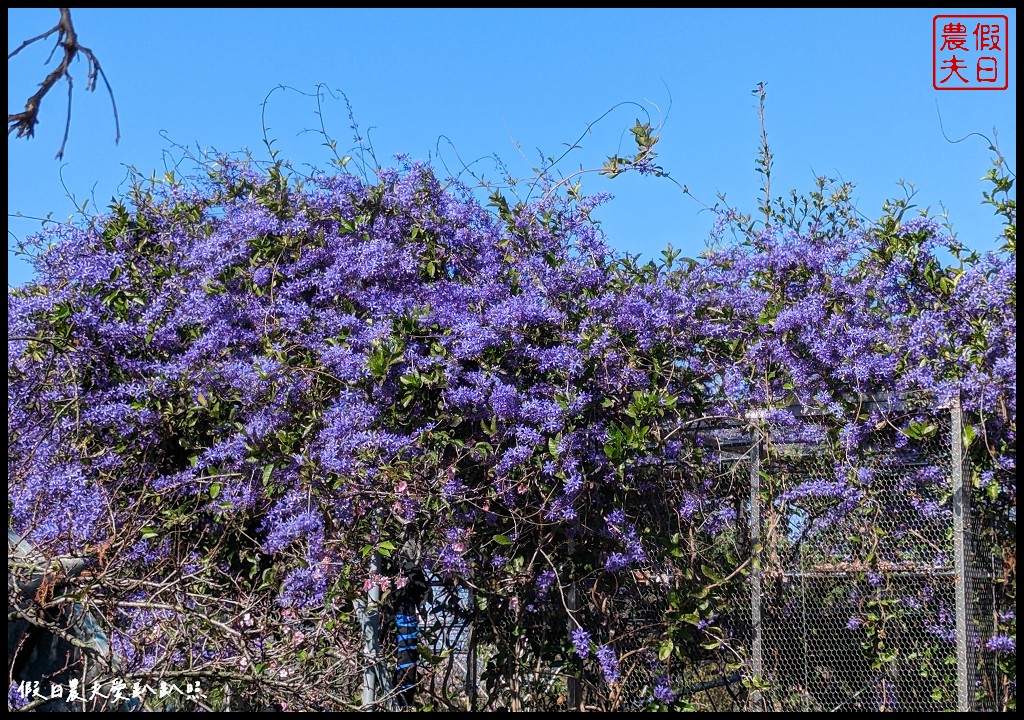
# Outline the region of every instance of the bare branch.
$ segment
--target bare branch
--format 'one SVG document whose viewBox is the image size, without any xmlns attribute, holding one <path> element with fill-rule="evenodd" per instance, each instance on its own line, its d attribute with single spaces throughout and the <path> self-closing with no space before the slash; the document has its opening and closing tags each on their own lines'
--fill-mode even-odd
<svg viewBox="0 0 1024 720">
<path fill-rule="evenodd" d="M 60 29 L 60 24 L 30 39 L 25 41 L 16 49 L 9 54 L 8 59 L 10 60 L 26 47 L 37 41 L 44 39 Z"/>
<path fill-rule="evenodd" d="M 86 90 L 95 91 L 98 78 L 102 78 L 112 102 L 115 125 L 115 144 L 120 140 L 119 118 L 111 86 L 97 58 L 91 49 L 81 45 L 73 25 L 69 8 L 60 8 L 60 19 L 54 27 L 24 42 L 7 56 L 9 60 L 33 43 L 57 33 L 57 40 L 48 62 L 58 48 L 63 48 L 63 56 L 58 66 L 45 77 L 34 94 L 29 97 L 22 112 L 8 114 L 8 135 L 16 131 L 16 137 L 33 138 L 42 100 L 60 79 L 64 78 L 68 84 L 68 109 L 64 136 L 56 156 L 57 160 L 63 157 L 70 130 L 71 108 L 73 93 L 73 81 L 70 72 L 71 65 L 80 53 L 87 59 L 88 65 Z"/>
</svg>

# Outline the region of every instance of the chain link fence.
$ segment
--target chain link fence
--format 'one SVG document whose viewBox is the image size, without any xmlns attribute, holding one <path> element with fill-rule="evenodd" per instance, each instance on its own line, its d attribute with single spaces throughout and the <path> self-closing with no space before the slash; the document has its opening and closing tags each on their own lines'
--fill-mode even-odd
<svg viewBox="0 0 1024 720">
<path fill-rule="evenodd" d="M 970 473 L 965 474 L 960 411 L 955 408 L 886 419 L 853 452 L 811 439 L 788 437 L 786 430 L 761 424 L 751 449 L 751 527 L 758 568 L 751 576 L 752 639 L 750 669 L 768 683 L 758 699 L 761 709 L 772 711 L 934 711 L 995 709 L 999 678 L 984 644 L 993 623 L 992 575 L 983 565 L 992 557 L 970 512 Z"/>
<path fill-rule="evenodd" d="M 573 663 L 536 669 L 528 709 L 587 709 L 642 710 L 650 704 L 654 687 L 662 682 L 697 711 L 839 712 L 1003 710 L 1016 695 L 986 644 L 1006 603 L 998 587 L 999 548 L 991 544 L 985 514 L 971 512 L 972 474 L 966 460 L 960 411 L 954 409 L 890 411 L 864 436 L 838 442 L 829 417 L 804 415 L 790 408 L 784 421 L 769 413 L 749 418 L 749 425 L 704 429 L 700 442 L 710 450 L 711 465 L 701 470 L 715 475 L 722 506 L 735 508 L 736 527 L 714 541 L 729 547 L 746 569 L 722 587 L 715 615 L 729 646 L 673 663 L 669 675 L 642 646 L 664 626 L 674 568 L 648 569 L 608 597 L 614 608 L 619 651 L 630 658 L 612 695 Z M 500 686 L 516 679 L 487 677 L 490 649 L 474 640 L 474 604 L 468 589 L 435 581 L 421 612 L 423 671 L 418 690 L 438 710 L 472 710 L 501 708 Z M 665 519 L 652 516 L 642 520 L 660 528 Z"/>
</svg>

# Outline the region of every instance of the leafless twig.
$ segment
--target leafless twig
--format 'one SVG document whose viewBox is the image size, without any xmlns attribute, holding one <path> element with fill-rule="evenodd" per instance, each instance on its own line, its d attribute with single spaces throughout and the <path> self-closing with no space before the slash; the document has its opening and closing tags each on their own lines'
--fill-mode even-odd
<svg viewBox="0 0 1024 720">
<path fill-rule="evenodd" d="M 27 40 L 8 55 L 8 61 L 31 44 L 57 34 L 56 43 L 47 63 L 59 49 L 63 47 L 63 58 L 56 68 L 46 76 L 39 86 L 39 90 L 27 99 L 24 111 L 8 115 L 8 134 L 17 131 L 16 137 L 33 137 L 35 127 L 38 123 L 38 114 L 43 98 L 62 77 L 68 82 L 68 109 L 63 139 L 56 156 L 57 160 L 63 157 L 70 130 L 73 84 L 70 67 L 80 52 L 88 60 L 87 91 L 95 91 L 97 80 L 102 79 L 111 99 L 115 123 L 115 143 L 119 142 L 120 136 L 118 113 L 111 86 L 97 58 L 91 49 L 80 45 L 77 34 L 73 26 L 69 8 L 60 8 L 60 19 L 56 25 L 43 33 Z"/>
</svg>

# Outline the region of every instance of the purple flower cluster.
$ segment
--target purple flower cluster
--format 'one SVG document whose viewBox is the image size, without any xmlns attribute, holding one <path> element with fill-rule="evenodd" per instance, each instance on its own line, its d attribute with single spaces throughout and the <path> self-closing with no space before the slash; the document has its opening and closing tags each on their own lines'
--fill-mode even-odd
<svg viewBox="0 0 1024 720">
<path fill-rule="evenodd" d="M 1016 649 L 1015 638 L 1007 635 L 994 635 L 986 641 L 985 645 L 986 649 L 1000 655 L 1015 655 Z"/>
<path fill-rule="evenodd" d="M 596 648 L 595 653 L 600 665 L 605 681 L 609 683 L 618 680 L 620 674 L 619 659 L 614 649 L 607 645 L 601 645 Z"/>
<path fill-rule="evenodd" d="M 606 517 L 606 534 L 621 544 L 624 550 L 611 552 L 605 561 L 604 566 L 605 570 L 613 573 L 621 570 L 647 561 L 647 556 L 642 544 L 639 534 L 634 524 L 628 521 L 623 510 L 616 509 Z"/>
<path fill-rule="evenodd" d="M 567 588 L 580 568 L 605 568 L 619 589 L 633 580 L 623 570 L 662 564 L 681 576 L 689 563 L 721 563 L 705 546 L 698 558 L 651 537 L 663 516 L 716 541 L 736 528 L 737 489 L 718 461 L 726 453 L 688 432 L 695 418 L 741 423 L 757 408 L 780 445 L 840 443 L 846 457 L 831 476 L 803 476 L 772 489 L 798 518 L 804 542 L 871 512 L 898 522 L 907 531 L 892 537 L 912 546 L 914 533 L 948 518 L 943 469 L 928 465 L 884 488 L 891 471 L 858 460 L 890 418 L 860 411 L 850 399 L 894 394 L 937 406 L 959 394 L 977 437 L 989 445 L 982 481 L 990 506 L 1015 504 L 1015 251 L 996 252 L 952 266 L 942 259 L 956 244 L 936 222 L 915 219 L 886 232 L 829 222 L 743 232 L 743 243 L 713 248 L 687 267 L 647 265 L 611 252 L 591 214 L 600 200 L 567 194 L 556 184 L 514 205 L 498 192 L 486 207 L 471 189 L 435 177 L 429 165 L 407 162 L 363 176 L 315 173 L 299 187 L 238 160 L 218 159 L 201 182 L 148 189 L 80 227 L 49 224 L 40 237 L 35 282 L 9 292 L 8 417 L 10 525 L 50 553 L 92 552 L 109 542 L 121 552 L 113 568 L 129 577 L 170 577 L 187 569 L 213 588 L 259 587 L 291 611 L 314 608 L 365 578 L 364 548 L 399 546 L 407 532 L 422 536 L 422 557 L 440 577 L 496 592 L 534 576 L 538 599 L 549 595 L 555 572 L 527 563 L 543 548 Z M 131 611 L 121 618 L 135 633 L 118 640 L 139 664 L 155 660 L 165 617 Z M 607 682 L 619 679 L 618 655 L 608 644 L 594 650 Z M 890 441 L 909 454 L 916 447 L 910 422 L 895 427 Z M 579 657 L 590 655 L 591 636 L 579 627 L 571 638 Z M 231 597 L 224 606 L 276 606 L 266 598 Z M 1014 638 L 999 633 L 987 642 L 1004 653 Z M 950 618 L 940 617 L 928 630 L 946 638 Z M 617 622 L 595 602 L 596 627 Z M 668 679 L 654 689 L 659 701 L 674 697 Z M 721 214 L 718 230 L 743 221 L 731 211 Z M 839 553 L 844 540 L 831 539 L 818 550 Z"/>
<path fill-rule="evenodd" d="M 9 684 L 8 701 L 9 708 L 17 710 L 28 704 L 31 701 L 23 695 L 17 684 Z"/>
<path fill-rule="evenodd" d="M 538 599 L 546 599 L 551 588 L 554 584 L 557 578 L 555 572 L 549 568 L 541 572 L 536 579 L 535 583 Z"/>
<path fill-rule="evenodd" d="M 664 677 L 658 679 L 655 685 L 653 693 L 654 698 L 659 701 L 667 704 L 671 704 L 678 698 L 678 694 L 671 689 L 671 683 L 669 679 Z"/>
<path fill-rule="evenodd" d="M 578 628 L 572 631 L 571 636 L 572 642 L 577 656 L 582 659 L 588 657 L 591 651 L 591 634 L 582 628 Z"/>
</svg>

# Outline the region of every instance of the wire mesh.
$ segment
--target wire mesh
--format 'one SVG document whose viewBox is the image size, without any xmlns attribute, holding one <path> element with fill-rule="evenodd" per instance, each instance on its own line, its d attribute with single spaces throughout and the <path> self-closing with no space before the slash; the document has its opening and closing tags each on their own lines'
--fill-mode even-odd
<svg viewBox="0 0 1024 720">
<path fill-rule="evenodd" d="M 650 641 L 664 631 L 672 576 L 682 567 L 647 568 L 609 595 L 617 647 L 623 659 L 620 678 L 612 692 L 576 661 L 535 669 L 527 697 L 532 709 L 643 710 L 660 684 L 698 711 L 780 711 L 839 712 L 985 710 L 1005 709 L 1016 693 L 987 644 L 1007 603 L 998 575 L 1014 558 L 1003 558 L 989 538 L 1005 535 L 1006 527 L 992 531 L 984 514 L 971 508 L 973 474 L 964 456 L 958 412 L 942 409 L 887 417 L 866 436 L 848 444 L 822 417 L 802 418 L 797 424 L 756 423 L 753 431 L 735 425 L 704 431 L 702 442 L 714 450 L 701 472 L 714 474 L 725 494 L 715 502 L 735 509 L 736 528 L 713 539 L 750 568 L 721 587 L 714 616 L 730 646 L 673 662 L 667 674 Z M 477 645 L 473 631 L 475 605 L 467 589 L 437 581 L 421 609 L 423 671 L 419 684 L 420 698 L 437 709 L 474 710 L 504 707 L 498 688 L 514 679 L 487 677 L 489 647 Z M 652 500 L 648 526 L 668 529 L 669 519 L 657 515 L 663 504 Z"/>
<path fill-rule="evenodd" d="M 766 711 L 933 711 L 981 709 L 990 704 L 985 686 L 997 680 L 983 644 L 987 617 L 992 615 L 991 576 L 977 561 L 986 556 L 972 532 L 967 490 L 962 492 L 963 462 L 954 438 L 960 435 L 958 412 L 938 411 L 879 425 L 858 452 L 822 442 L 795 440 L 770 427 L 760 430 L 761 491 L 752 501 L 760 504 L 761 574 L 751 602 L 760 617 L 759 643 L 755 643 L 752 663 L 769 683 L 764 695 Z"/>
</svg>

